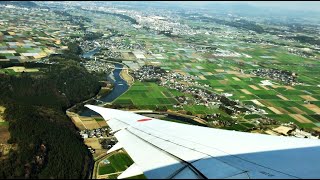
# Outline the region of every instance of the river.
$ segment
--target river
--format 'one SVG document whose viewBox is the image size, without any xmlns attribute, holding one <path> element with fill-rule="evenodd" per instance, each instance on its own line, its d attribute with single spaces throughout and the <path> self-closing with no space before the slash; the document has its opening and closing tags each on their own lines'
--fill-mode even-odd
<svg viewBox="0 0 320 180">
<path fill-rule="evenodd" d="M 98 47 L 94 49 L 83 54 L 82 57 L 87 59 L 91 59 L 94 54 L 98 52 L 99 52 L 100 48 Z"/>
<path fill-rule="evenodd" d="M 111 92 L 108 93 L 108 94 L 101 97 L 97 100 L 102 101 L 108 103 L 112 102 L 114 100 L 128 90 L 129 86 L 126 81 L 121 78 L 120 73 L 122 69 L 123 65 L 118 63 L 114 63 L 115 67 L 115 68 L 113 71 L 113 72 L 106 76 L 106 80 L 110 81 L 114 86 Z M 100 115 L 91 110 L 86 108 L 87 109 L 83 111 L 79 114 L 82 116 L 87 116 Z"/>
</svg>

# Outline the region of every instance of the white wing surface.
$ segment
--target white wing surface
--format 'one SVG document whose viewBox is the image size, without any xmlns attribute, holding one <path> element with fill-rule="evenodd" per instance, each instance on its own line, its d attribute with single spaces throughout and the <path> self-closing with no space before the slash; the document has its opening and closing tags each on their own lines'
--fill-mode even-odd
<svg viewBox="0 0 320 180">
<path fill-rule="evenodd" d="M 218 178 L 246 179 L 255 178 L 283 178 L 287 179 L 306 178 L 320 178 L 320 140 L 306 139 L 291 137 L 274 136 L 241 132 L 225 130 L 182 124 L 160 120 L 140 115 L 130 112 L 106 108 L 90 105 L 85 106 L 100 114 L 107 122 L 111 129 L 115 132 L 115 136 L 121 145 L 128 153 L 135 163 L 134 168 L 129 169 L 141 169 L 147 178 L 176 179 L 189 178 L 187 179 Z"/>
</svg>

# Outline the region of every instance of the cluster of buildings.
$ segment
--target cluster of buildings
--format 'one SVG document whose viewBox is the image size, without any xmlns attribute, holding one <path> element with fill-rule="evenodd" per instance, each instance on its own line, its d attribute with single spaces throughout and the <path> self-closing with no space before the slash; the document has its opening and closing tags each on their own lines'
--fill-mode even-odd
<svg viewBox="0 0 320 180">
<path fill-rule="evenodd" d="M 214 119 L 209 119 L 211 120 L 210 123 L 212 125 L 215 127 L 226 127 L 231 126 L 237 123 L 236 122 L 235 120 L 227 120 L 229 121 L 217 119 L 216 118 Z"/>
<path fill-rule="evenodd" d="M 86 52 L 96 48 L 101 47 L 101 44 L 99 44 L 102 43 L 101 40 L 97 39 L 98 40 L 84 40 L 80 41 L 80 44 L 79 45 L 84 52 Z M 81 38 L 80 38 L 76 40 L 81 40 Z M 100 41 L 100 43 L 98 42 Z"/>
<path fill-rule="evenodd" d="M 218 49 L 217 48 L 213 54 L 214 56 L 221 57 L 241 57 L 242 55 L 240 53 L 234 52 L 228 50 L 224 50 L 219 48 Z"/>
<path fill-rule="evenodd" d="M 286 84 L 291 85 L 295 85 L 297 82 L 297 75 L 296 73 L 284 70 L 272 69 L 262 68 L 258 68 L 260 69 L 252 70 L 250 73 L 256 76 L 262 77 L 266 77 L 270 78 L 274 80 L 281 81 Z"/>
<path fill-rule="evenodd" d="M 301 57 L 308 58 L 312 58 L 317 57 L 313 54 L 313 50 L 312 50 L 309 48 L 288 48 L 288 52 L 293 53 L 291 54 L 297 55 Z"/>
<path fill-rule="evenodd" d="M 238 100 L 232 100 L 222 94 L 221 95 L 204 89 L 210 86 L 206 84 L 200 84 L 196 81 L 194 81 L 194 77 L 190 75 L 185 76 L 179 73 L 173 72 L 168 72 L 160 68 L 155 66 L 146 65 L 141 68 L 133 73 L 134 78 L 140 81 L 149 81 L 158 82 L 162 86 L 192 95 L 193 99 L 191 99 L 184 97 L 176 97 L 180 103 L 174 107 L 181 107 L 187 104 L 210 106 L 214 106 L 218 107 L 226 112 L 231 115 L 235 114 L 244 113 L 248 114 L 255 113 L 260 113 L 264 114 L 265 111 L 254 107 L 253 105 L 245 106 L 241 105 Z"/>
<path fill-rule="evenodd" d="M 112 137 L 114 138 L 106 139 L 102 139 L 100 142 L 101 145 L 103 149 L 110 149 L 118 142 L 116 138 Z"/>
<path fill-rule="evenodd" d="M 103 51 L 98 54 L 97 55 L 98 58 L 101 58 L 106 60 L 110 58 L 115 59 L 120 59 L 122 58 L 122 54 L 120 52 L 116 52 L 111 50 L 105 50 Z"/>
<path fill-rule="evenodd" d="M 89 60 L 84 62 L 80 62 L 80 64 L 84 65 L 85 68 L 90 72 L 107 73 L 111 72 L 112 69 L 114 69 L 114 65 L 110 63 L 98 60 L 97 60 L 96 56 L 94 60 Z"/>
<path fill-rule="evenodd" d="M 260 118 L 256 118 L 251 121 L 257 125 L 274 125 L 279 124 L 279 121 L 272 119 L 268 117 L 264 117 Z"/>
<path fill-rule="evenodd" d="M 133 72 L 133 74 L 134 78 L 140 81 L 150 81 L 152 79 L 156 80 L 160 80 L 160 78 L 167 75 L 166 71 L 157 66 L 145 65 L 146 66 L 142 66 L 139 70 Z"/>
<path fill-rule="evenodd" d="M 272 130 L 267 130 L 266 133 L 271 135 L 286 136 L 292 136 L 300 138 L 318 139 L 320 139 L 320 136 L 315 134 L 313 134 L 309 132 L 304 131 L 299 128 L 293 123 L 286 123 L 288 124 L 283 124 L 280 126 L 276 128 L 270 129 Z"/>
<path fill-rule="evenodd" d="M 112 37 L 108 38 L 102 37 L 98 39 L 91 41 L 87 40 L 83 41 L 80 42 L 80 47 L 86 52 L 95 48 L 101 48 L 101 52 L 97 55 L 97 57 L 105 59 L 111 58 L 115 59 L 119 59 L 123 58 L 122 53 L 120 53 L 124 50 L 130 52 L 133 50 L 133 53 L 138 50 L 143 51 L 145 50 L 145 46 L 143 43 L 137 42 L 132 42 L 128 43 L 126 39 L 126 36 L 115 36 L 117 37 Z M 139 57 L 137 57 L 137 59 L 142 59 Z M 141 58 L 145 58 L 144 56 Z"/>
<path fill-rule="evenodd" d="M 209 120 L 213 120 L 222 116 L 221 115 L 220 113 L 214 113 L 212 114 L 208 114 L 203 117 L 203 119 Z"/>
<path fill-rule="evenodd" d="M 99 138 L 108 137 L 110 135 L 111 129 L 109 128 L 96 128 L 98 129 L 93 129 L 91 130 L 87 129 L 80 131 L 80 134 L 84 139 L 89 138 Z"/>
<path fill-rule="evenodd" d="M 132 26 L 138 29 L 142 28 L 146 28 L 149 30 L 157 32 L 170 32 L 171 35 L 192 35 L 202 33 L 204 33 L 204 31 L 200 29 L 195 29 L 185 24 L 179 23 L 179 17 L 175 15 L 169 11 L 166 11 L 158 9 L 146 9 L 142 12 L 143 11 L 130 10 L 121 8 L 121 9 L 114 7 L 102 7 L 104 6 L 98 7 L 88 6 L 83 9 L 91 10 L 95 10 L 122 15 L 129 17 L 133 22 Z"/>
</svg>

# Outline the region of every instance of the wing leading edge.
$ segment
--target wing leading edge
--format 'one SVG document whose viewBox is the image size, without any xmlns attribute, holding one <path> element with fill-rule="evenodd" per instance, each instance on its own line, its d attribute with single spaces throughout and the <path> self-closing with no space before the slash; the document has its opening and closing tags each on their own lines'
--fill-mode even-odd
<svg viewBox="0 0 320 180">
<path fill-rule="evenodd" d="M 319 140 L 274 136 L 216 129 L 176 123 L 156 119 L 147 117 L 130 112 L 106 108 L 90 105 L 85 106 L 100 114 L 107 122 L 111 129 L 115 132 L 115 136 L 134 161 L 136 166 L 140 168 L 148 178 L 242 178 L 283 178 L 287 179 L 302 178 L 320 178 L 320 142 Z"/>
</svg>

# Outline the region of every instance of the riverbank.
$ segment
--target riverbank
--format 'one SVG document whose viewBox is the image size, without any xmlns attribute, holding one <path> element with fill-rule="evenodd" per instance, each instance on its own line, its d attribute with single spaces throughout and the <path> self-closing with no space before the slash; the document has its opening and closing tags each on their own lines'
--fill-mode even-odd
<svg viewBox="0 0 320 180">
<path fill-rule="evenodd" d="M 127 69 L 122 69 L 121 73 L 120 74 L 121 78 L 125 80 L 130 87 L 134 82 L 134 78 L 129 74 L 129 70 Z"/>
</svg>

